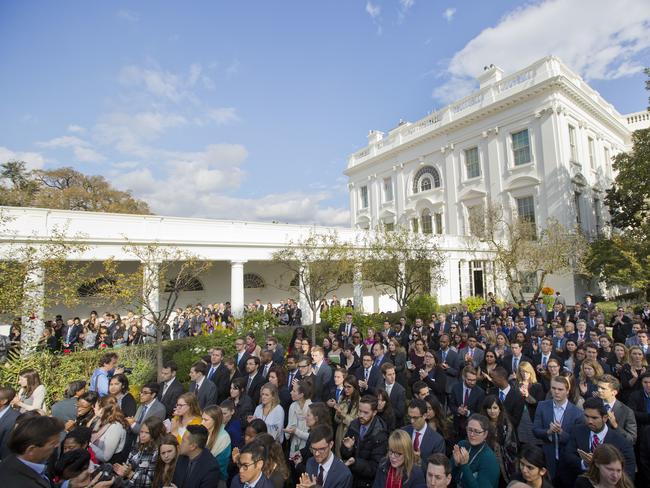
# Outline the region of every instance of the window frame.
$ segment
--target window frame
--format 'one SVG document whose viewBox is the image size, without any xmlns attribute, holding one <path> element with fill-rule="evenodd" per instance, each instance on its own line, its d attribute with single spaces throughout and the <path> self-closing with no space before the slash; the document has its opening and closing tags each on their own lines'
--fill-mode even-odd
<svg viewBox="0 0 650 488">
<path fill-rule="evenodd" d="M 475 179 L 481 177 L 481 169 L 479 149 L 477 145 L 464 149 L 464 156 L 465 176 L 467 180 Z M 468 156 L 469 154 L 475 152 L 476 157 L 475 161 L 471 161 L 472 168 L 474 166 L 477 174 L 470 174 L 470 159 Z"/>
<path fill-rule="evenodd" d="M 531 138 L 529 128 L 525 128 L 514 132 L 510 132 L 511 149 L 513 157 L 513 166 L 518 167 L 533 163 Z M 522 133 L 526 133 L 527 145 L 520 147 L 515 147 L 515 137 Z M 527 150 L 528 160 L 523 162 L 517 162 L 517 156 L 525 147 Z"/>
</svg>

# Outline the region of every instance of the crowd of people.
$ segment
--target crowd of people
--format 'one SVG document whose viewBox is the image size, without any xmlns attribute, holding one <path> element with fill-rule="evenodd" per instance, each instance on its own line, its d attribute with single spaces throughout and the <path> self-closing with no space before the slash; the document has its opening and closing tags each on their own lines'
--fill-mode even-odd
<svg viewBox="0 0 650 488">
<path fill-rule="evenodd" d="M 63 400 L 47 407 L 45 388 L 35 370 L 23 370 L 19 377 L 20 390 L 0 387 L 0 479 L 10 487 L 118 487 L 349 488 L 416 488 L 585 487 L 628 488 L 650 484 L 650 382 L 649 305 L 632 317 L 621 307 L 608 322 L 590 298 L 569 308 L 559 292 L 550 312 L 542 302 L 499 307 L 491 300 L 472 314 L 465 306 L 408 323 L 405 317 L 362 332 L 349 312 L 340 326 L 329 329 L 320 344 L 314 344 L 299 325 L 286 345 L 271 334 L 260 343 L 253 333 L 236 339 L 234 357 L 215 347 L 191 365 L 188 379 L 177 377 L 178 365 L 167 361 L 158 373 L 161 381 L 144 384 L 135 399 L 129 388 L 129 375 L 119 363 L 118 350 L 106 350 L 91 377 L 72 380 Z M 69 337 L 65 328 L 59 338 L 66 347 Z"/>
</svg>

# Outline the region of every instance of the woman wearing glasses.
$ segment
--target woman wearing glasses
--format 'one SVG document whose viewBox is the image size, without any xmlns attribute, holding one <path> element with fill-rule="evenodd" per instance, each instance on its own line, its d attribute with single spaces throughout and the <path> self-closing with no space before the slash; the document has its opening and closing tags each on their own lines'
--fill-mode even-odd
<svg viewBox="0 0 650 488">
<path fill-rule="evenodd" d="M 388 451 L 386 459 L 380 463 L 374 481 L 372 488 L 426 488 L 424 476 L 420 467 L 417 462 L 415 453 L 413 449 L 411 437 L 408 433 L 402 430 L 395 430 L 390 436 L 388 440 Z"/>
<path fill-rule="evenodd" d="M 466 430 L 468 439 L 460 441 L 453 449 L 452 462 L 452 477 L 459 488 L 497 488 L 499 484 L 500 472 L 498 460 L 491 446 L 494 441 L 493 429 L 488 418 L 480 414 L 474 414 L 469 417 Z"/>
<path fill-rule="evenodd" d="M 171 424 L 170 433 L 176 436 L 179 446 L 188 425 L 200 425 L 202 421 L 200 408 L 196 396 L 192 393 L 186 392 L 179 396 L 174 411 L 174 416 L 172 419 Z"/>
</svg>

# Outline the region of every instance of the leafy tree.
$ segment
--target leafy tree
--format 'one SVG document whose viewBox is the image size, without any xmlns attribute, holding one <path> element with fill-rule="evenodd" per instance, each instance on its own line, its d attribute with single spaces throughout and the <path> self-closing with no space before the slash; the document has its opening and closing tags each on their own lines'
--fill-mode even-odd
<svg viewBox="0 0 650 488">
<path fill-rule="evenodd" d="M 282 274 L 278 283 L 279 288 L 296 292 L 308 303 L 312 318 L 312 342 L 316 337 L 316 324 L 315 318 L 320 301 L 337 290 L 344 284 L 351 283 L 354 269 L 354 257 L 352 247 L 342 242 L 336 232 L 325 233 L 321 234 L 311 231 L 306 237 L 294 241 L 290 241 L 286 247 L 273 253 L 273 261 L 281 265 L 285 270 Z"/>
<path fill-rule="evenodd" d="M 103 176 L 87 176 L 69 167 L 47 170 L 27 171 L 25 163 L 20 161 L 9 161 L 1 165 L 2 170 L 0 176 L 9 182 L 7 186 L 0 184 L 0 204 L 11 206 L 26 206 L 87 211 L 146 214 L 150 213 L 148 206 L 145 202 L 134 198 L 129 191 L 122 191 L 115 189 Z"/>
<path fill-rule="evenodd" d="M 128 244 L 123 247 L 124 252 L 139 262 L 136 272 L 126 272 L 112 259 L 105 261 L 102 270 L 95 276 L 88 278 L 95 286 L 95 298 L 108 304 L 134 308 L 140 312 L 142 321 L 142 330 L 154 338 L 157 345 L 157 371 L 161 370 L 163 361 L 162 350 L 163 335 L 175 309 L 180 294 L 212 267 L 211 262 L 201 260 L 194 254 L 172 247 L 163 246 L 157 243 L 145 245 Z"/>
<path fill-rule="evenodd" d="M 470 222 L 471 228 L 480 228 L 484 230 L 474 237 L 480 241 L 486 243 L 494 253 L 495 274 L 505 280 L 510 296 L 517 301 L 523 300 L 523 281 L 526 274 L 534 273 L 537 278 L 537 288 L 532 296 L 535 301 L 540 294 L 545 280 L 550 274 L 585 273 L 584 260 L 588 247 L 587 241 L 579 229 L 569 229 L 554 219 L 549 219 L 540 230 L 532 221 L 516 217 L 510 218 L 504 211 L 502 206 L 495 204 L 489 204 L 482 213 L 477 213 L 469 219 L 481 219 L 481 225 Z"/>
<path fill-rule="evenodd" d="M 397 303 L 401 310 L 405 309 L 409 301 L 419 295 L 431 292 L 431 284 L 442 282 L 441 268 L 443 257 L 432 235 L 414 233 L 403 227 L 398 227 L 393 230 L 387 230 L 383 227 L 368 233 L 362 254 L 363 266 L 363 279 L 371 284 L 378 290 L 386 294 Z"/>
</svg>

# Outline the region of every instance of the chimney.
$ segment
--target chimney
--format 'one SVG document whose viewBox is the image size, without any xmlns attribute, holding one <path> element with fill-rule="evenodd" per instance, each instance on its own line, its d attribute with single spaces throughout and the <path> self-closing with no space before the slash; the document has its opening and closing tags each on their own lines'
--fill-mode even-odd
<svg viewBox="0 0 650 488">
<path fill-rule="evenodd" d="M 490 66 L 485 66 L 482 74 L 477 77 L 480 84 L 480 89 L 489 86 L 498 82 L 502 79 L 503 71 L 498 67 L 492 64 L 488 65 Z"/>
</svg>

